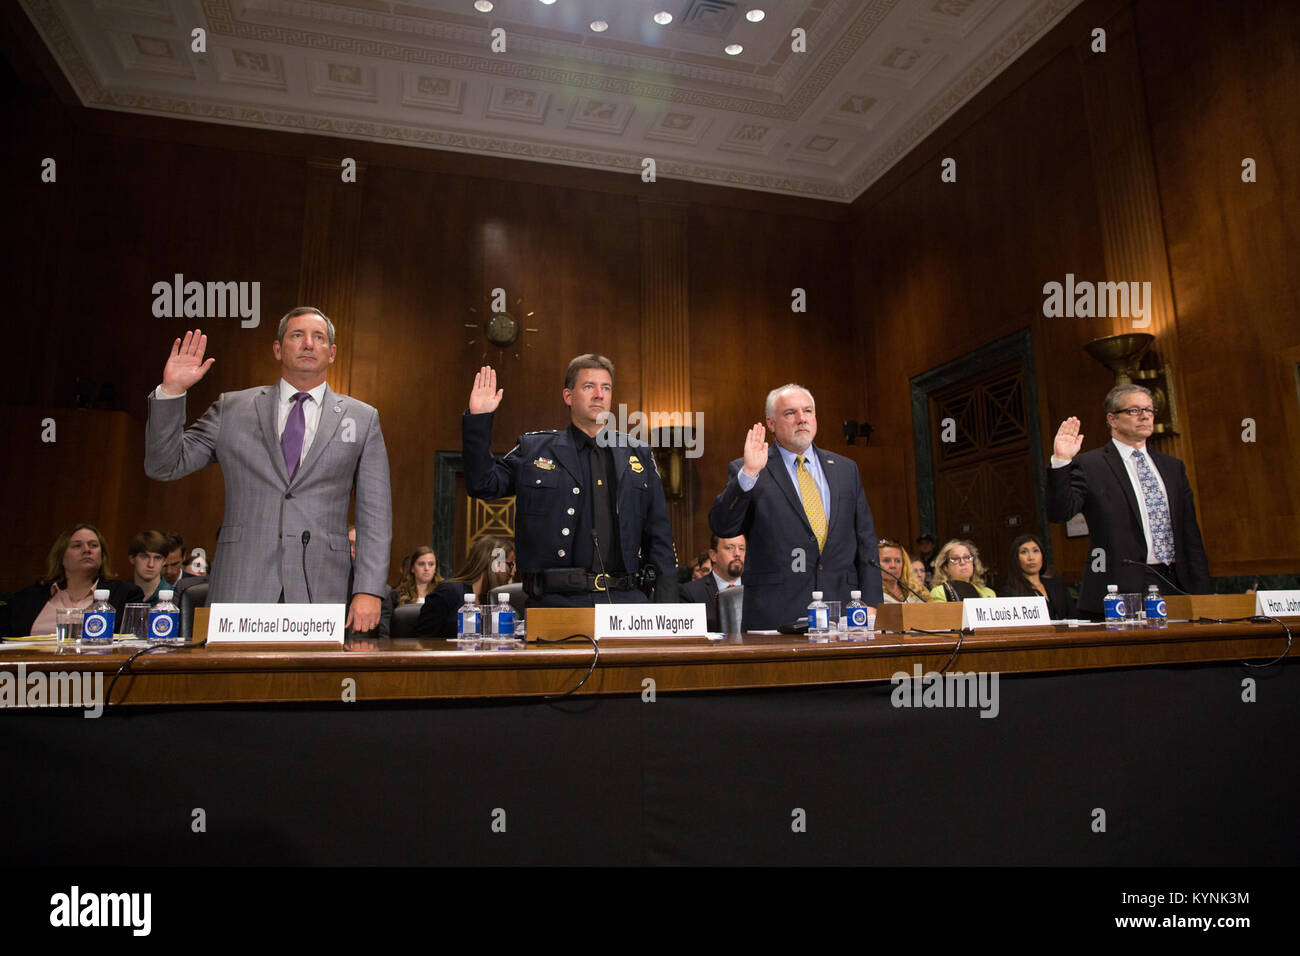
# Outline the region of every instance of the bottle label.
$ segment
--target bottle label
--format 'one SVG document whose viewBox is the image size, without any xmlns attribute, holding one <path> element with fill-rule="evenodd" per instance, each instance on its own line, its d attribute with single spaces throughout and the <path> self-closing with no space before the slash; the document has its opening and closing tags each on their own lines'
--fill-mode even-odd
<svg viewBox="0 0 1300 956">
<path fill-rule="evenodd" d="M 1118 596 L 1111 596 L 1106 598 L 1104 603 L 1106 616 L 1124 618 L 1127 614 L 1125 604 L 1122 598 Z"/>
<path fill-rule="evenodd" d="M 479 632 L 479 621 L 478 612 L 474 611 L 460 611 L 458 614 L 458 633 L 463 634 L 470 634 L 477 635 Z"/>
<path fill-rule="evenodd" d="M 848 609 L 848 626 L 851 628 L 867 628 L 869 623 L 869 613 L 867 607 L 856 607 Z"/>
<path fill-rule="evenodd" d="M 175 639 L 179 634 L 179 612 L 154 611 L 149 614 L 149 632 L 152 639 L 161 641 Z"/>
<path fill-rule="evenodd" d="M 809 628 L 816 630 L 824 630 L 828 629 L 828 618 L 829 608 L 821 608 L 813 609 L 809 608 Z"/>
<path fill-rule="evenodd" d="M 499 611 L 494 614 L 494 633 L 499 635 L 508 636 L 514 636 L 514 611 Z"/>
<path fill-rule="evenodd" d="M 1166 603 L 1163 598 L 1147 598 L 1145 601 L 1145 613 L 1148 618 L 1152 618 L 1156 617 L 1163 618 L 1167 617 Z"/>
<path fill-rule="evenodd" d="M 115 611 L 99 611 L 87 613 L 83 617 L 82 640 L 95 641 L 111 642 L 115 617 Z"/>
</svg>

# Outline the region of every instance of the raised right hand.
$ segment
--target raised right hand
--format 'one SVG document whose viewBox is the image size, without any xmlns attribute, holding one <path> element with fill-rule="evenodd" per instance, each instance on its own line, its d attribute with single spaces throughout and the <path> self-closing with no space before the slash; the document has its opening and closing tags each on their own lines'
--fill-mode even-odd
<svg viewBox="0 0 1300 956">
<path fill-rule="evenodd" d="M 481 414 L 494 412 L 499 405 L 504 391 L 497 389 L 496 371 L 491 366 L 484 366 L 476 374 L 473 387 L 469 398 L 468 411 L 472 414 Z"/>
<path fill-rule="evenodd" d="M 174 341 L 170 355 L 165 365 L 161 383 L 163 392 L 170 395 L 179 395 L 185 392 L 202 378 L 214 362 L 214 358 L 203 359 L 208 339 L 198 328 L 191 332 L 187 331 L 183 341 L 179 337 Z"/>
<path fill-rule="evenodd" d="M 1079 430 L 1081 422 L 1078 418 L 1073 416 L 1062 422 L 1055 437 L 1053 447 L 1053 456 L 1059 459 L 1070 460 L 1081 450 L 1083 435 Z"/>
<path fill-rule="evenodd" d="M 760 424 L 754 424 L 746 435 L 744 449 L 744 462 L 742 470 L 751 477 L 757 477 L 767 463 L 769 446 L 765 439 L 766 433 L 765 425 Z"/>
</svg>

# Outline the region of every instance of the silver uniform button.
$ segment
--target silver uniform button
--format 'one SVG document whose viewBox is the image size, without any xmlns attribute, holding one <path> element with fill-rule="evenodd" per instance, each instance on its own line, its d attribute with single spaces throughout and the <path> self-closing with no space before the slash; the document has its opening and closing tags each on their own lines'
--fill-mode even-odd
<svg viewBox="0 0 1300 956">
<path fill-rule="evenodd" d="M 570 529 L 566 528 L 564 528 L 561 532 L 563 536 L 568 536 L 570 533 Z"/>
<path fill-rule="evenodd" d="M 566 510 L 569 515 L 573 515 L 575 514 L 575 510 L 574 508 L 570 508 Z"/>
<path fill-rule="evenodd" d="M 575 486 L 572 490 L 572 494 L 576 495 L 580 494 L 580 488 Z"/>
<path fill-rule="evenodd" d="M 537 484 L 541 484 L 541 482 L 540 478 L 538 479 L 536 479 L 535 483 Z"/>
<path fill-rule="evenodd" d="M 564 557 L 566 553 L 563 549 L 559 549 L 557 553 L 559 557 Z"/>
</svg>

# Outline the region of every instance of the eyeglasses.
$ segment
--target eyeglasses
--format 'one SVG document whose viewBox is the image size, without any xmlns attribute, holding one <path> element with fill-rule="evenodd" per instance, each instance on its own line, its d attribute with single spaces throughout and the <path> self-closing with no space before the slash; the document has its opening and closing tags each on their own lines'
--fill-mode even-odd
<svg viewBox="0 0 1300 956">
<path fill-rule="evenodd" d="M 1146 407 L 1135 406 L 1117 410 L 1114 414 L 1122 414 L 1134 418 L 1149 416 L 1154 418 L 1158 410 L 1154 407 Z"/>
<path fill-rule="evenodd" d="M 973 563 L 973 557 L 969 555 L 959 557 L 957 556 L 950 556 L 948 559 L 948 563 L 952 564 Z"/>
</svg>

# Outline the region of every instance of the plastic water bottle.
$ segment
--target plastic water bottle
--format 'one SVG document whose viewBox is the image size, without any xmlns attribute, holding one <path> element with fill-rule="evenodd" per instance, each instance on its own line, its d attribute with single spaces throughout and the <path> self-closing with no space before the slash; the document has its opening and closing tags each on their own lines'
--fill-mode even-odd
<svg viewBox="0 0 1300 956">
<path fill-rule="evenodd" d="M 151 608 L 148 615 L 148 635 L 150 642 L 164 644 L 181 644 L 179 610 L 172 601 L 173 590 L 159 590 L 159 602 Z"/>
<path fill-rule="evenodd" d="M 114 607 L 108 600 L 110 593 L 108 589 L 96 589 L 94 593 L 94 602 L 83 618 L 82 643 L 87 644 L 111 645 L 113 636 L 116 614 Z"/>
<path fill-rule="evenodd" d="M 1151 628 L 1163 628 L 1167 626 L 1167 614 L 1166 603 L 1157 586 L 1153 584 L 1148 586 L 1148 592 L 1145 597 L 1144 606 L 1147 626 Z"/>
<path fill-rule="evenodd" d="M 506 593 L 500 593 L 497 597 L 498 604 L 491 614 L 491 632 L 497 639 L 514 641 L 515 615 L 510 603 L 510 596 Z"/>
<path fill-rule="evenodd" d="M 1122 596 L 1118 592 L 1118 586 L 1112 583 L 1108 588 L 1108 592 L 1104 600 L 1104 607 L 1105 625 L 1107 629 L 1124 629 L 1127 613 Z"/>
<path fill-rule="evenodd" d="M 467 592 L 464 597 L 464 602 L 458 613 L 457 634 L 457 641 L 477 641 L 480 637 L 481 608 L 476 602 L 476 595 L 472 592 Z"/>
<path fill-rule="evenodd" d="M 849 640 L 857 640 L 867 638 L 870 634 L 870 612 L 866 605 L 861 602 L 861 590 L 851 590 L 851 599 L 845 609 L 845 617 L 847 621 L 847 634 Z"/>
<path fill-rule="evenodd" d="M 829 626 L 829 607 L 823 601 L 823 591 L 812 591 L 812 601 L 808 607 L 808 625 L 807 636 L 812 637 L 825 637 L 830 633 Z"/>
</svg>

